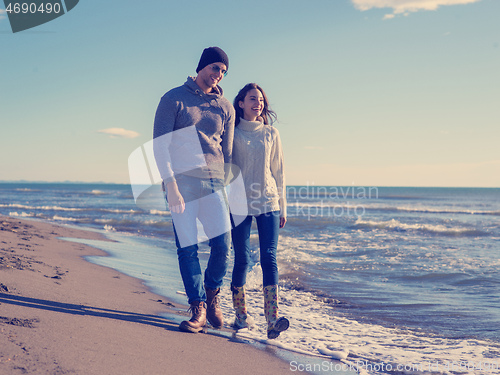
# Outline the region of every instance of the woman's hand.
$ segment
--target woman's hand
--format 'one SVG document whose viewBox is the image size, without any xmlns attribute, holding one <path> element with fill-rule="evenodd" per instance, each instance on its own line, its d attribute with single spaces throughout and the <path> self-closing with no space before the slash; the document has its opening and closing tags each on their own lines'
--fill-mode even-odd
<svg viewBox="0 0 500 375">
<path fill-rule="evenodd" d="M 280 217 L 280 221 L 279 228 L 283 228 L 285 225 L 287 221 L 286 217 Z"/>
<path fill-rule="evenodd" d="M 175 181 L 171 181 L 166 184 L 167 194 L 167 199 L 169 206 L 171 212 L 176 213 L 183 213 L 185 209 L 185 203 L 183 198 L 178 189 L 177 183 Z"/>
</svg>

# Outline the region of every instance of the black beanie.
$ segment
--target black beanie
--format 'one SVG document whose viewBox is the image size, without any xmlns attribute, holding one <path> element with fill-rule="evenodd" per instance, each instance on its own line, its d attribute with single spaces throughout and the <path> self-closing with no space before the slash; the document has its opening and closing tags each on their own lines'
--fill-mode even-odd
<svg viewBox="0 0 500 375">
<path fill-rule="evenodd" d="M 224 51 L 218 47 L 209 47 L 205 48 L 200 59 L 196 72 L 197 73 L 208 65 L 212 63 L 219 62 L 225 64 L 227 69 L 229 68 L 229 62 L 228 57 Z"/>
</svg>

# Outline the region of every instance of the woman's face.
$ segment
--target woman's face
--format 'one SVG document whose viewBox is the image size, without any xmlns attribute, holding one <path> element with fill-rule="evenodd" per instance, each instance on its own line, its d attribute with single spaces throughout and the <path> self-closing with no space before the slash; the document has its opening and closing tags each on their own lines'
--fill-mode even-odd
<svg viewBox="0 0 500 375">
<path fill-rule="evenodd" d="M 255 121 L 262 112 L 264 108 L 264 98 L 260 90 L 256 89 L 250 89 L 247 93 L 243 101 L 240 101 L 239 104 L 240 108 L 242 108 L 245 120 L 251 121 Z"/>
</svg>

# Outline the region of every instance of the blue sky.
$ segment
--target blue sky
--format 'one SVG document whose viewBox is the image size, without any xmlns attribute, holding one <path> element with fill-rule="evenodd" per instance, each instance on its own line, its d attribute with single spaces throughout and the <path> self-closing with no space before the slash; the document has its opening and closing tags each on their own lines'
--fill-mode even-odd
<svg viewBox="0 0 500 375">
<path fill-rule="evenodd" d="M 36 28 L 13 34 L 5 13 L 0 11 L 0 180 L 129 182 L 127 158 L 137 147 L 151 140 L 154 115 L 160 98 L 168 89 L 182 84 L 188 75 L 193 75 L 203 48 L 216 44 L 224 49 L 230 58 L 229 75 L 220 83 L 230 101 L 247 82 L 257 82 L 265 89 L 280 121 L 277 125 L 285 150 L 287 181 L 289 185 L 438 186 L 467 186 L 500 187 L 500 68 L 500 2 L 496 0 L 345 0 L 219 2 L 150 0 L 146 2 L 81 0 L 71 12 Z M 114 128 L 126 130 L 112 135 Z"/>
</svg>

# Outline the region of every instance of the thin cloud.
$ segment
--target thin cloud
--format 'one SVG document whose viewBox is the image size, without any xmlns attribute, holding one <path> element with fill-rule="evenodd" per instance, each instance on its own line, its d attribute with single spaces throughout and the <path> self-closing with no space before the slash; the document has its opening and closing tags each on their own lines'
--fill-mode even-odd
<svg viewBox="0 0 500 375">
<path fill-rule="evenodd" d="M 384 16 L 384 20 L 394 18 L 395 15 L 402 14 L 407 15 L 410 13 L 425 10 L 436 10 L 441 6 L 461 5 L 474 3 L 482 0 L 351 0 L 356 9 L 362 11 L 366 11 L 375 8 L 392 8 L 393 12 L 392 14 L 388 14 Z"/>
<path fill-rule="evenodd" d="M 0 7 L 0 20 L 5 19 L 6 17 L 6 11 L 5 9 L 1 9 Z"/>
<path fill-rule="evenodd" d="M 121 137 L 122 138 L 135 138 L 139 136 L 140 134 L 134 131 L 121 128 L 110 128 L 106 129 L 98 130 L 99 133 L 103 133 L 108 135 L 113 138 Z"/>
</svg>

